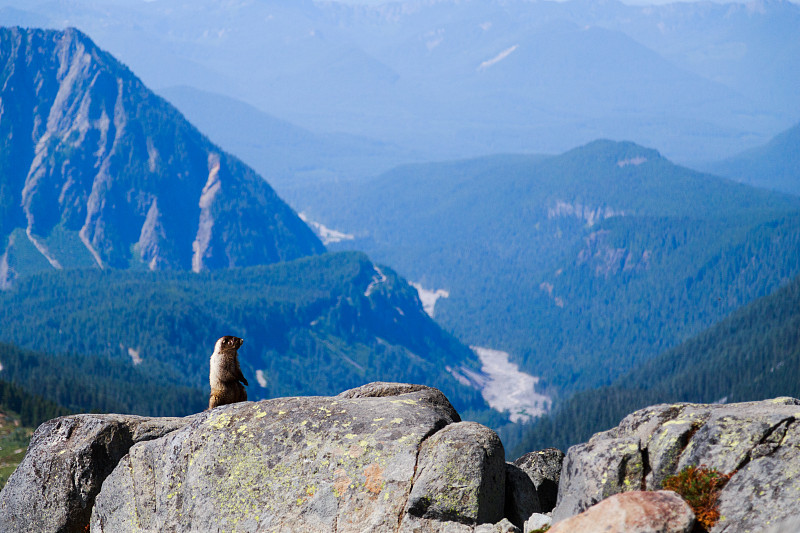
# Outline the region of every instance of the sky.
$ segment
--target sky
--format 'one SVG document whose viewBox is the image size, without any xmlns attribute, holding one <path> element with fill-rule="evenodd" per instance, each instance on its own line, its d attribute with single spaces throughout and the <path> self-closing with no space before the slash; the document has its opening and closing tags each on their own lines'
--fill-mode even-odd
<svg viewBox="0 0 800 533">
<path fill-rule="evenodd" d="M 687 2 L 710 1 L 717 3 L 747 3 L 754 0 L 620 0 L 622 3 L 632 5 L 653 5 L 666 4 L 678 2 Z M 371 5 L 376 5 L 386 3 L 392 3 L 409 1 L 413 0 L 331 0 L 338 2 L 348 4 Z M 800 3 L 800 0 L 788 0 L 793 3 Z M 154 1 L 152 0 L 144 0 L 147 1 Z"/>
</svg>

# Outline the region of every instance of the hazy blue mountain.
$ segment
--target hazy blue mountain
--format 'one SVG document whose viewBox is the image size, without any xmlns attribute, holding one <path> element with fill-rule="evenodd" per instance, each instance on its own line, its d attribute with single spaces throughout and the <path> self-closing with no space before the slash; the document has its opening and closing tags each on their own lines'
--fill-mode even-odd
<svg viewBox="0 0 800 533">
<path fill-rule="evenodd" d="M 175 108 L 151 92 L 124 66 L 75 29 L 62 32 L 13 28 L 0 30 L 0 226 L 3 254 L 0 260 L 0 285 L 6 287 L 18 275 L 44 269 L 95 266 L 99 267 L 201 270 L 269 263 L 324 252 L 321 242 L 261 177 L 238 160 L 219 149 L 187 122 Z"/>
<path fill-rule="evenodd" d="M 295 395 L 330 395 L 370 381 L 397 381 L 428 384 L 443 389 L 460 411 L 485 421 L 505 419 L 498 413 L 492 415 L 478 390 L 460 383 L 446 371 L 447 366 L 481 369 L 475 353 L 444 331 L 423 311 L 416 291 L 387 267 L 376 266 L 359 252 L 321 255 L 273 265 L 221 270 L 206 273 L 79 270 L 37 274 L 21 279 L 12 289 L 0 293 L 0 340 L 52 355 L 48 356 L 0 350 L 1 376 L 74 410 L 96 409 L 156 415 L 183 415 L 201 410 L 207 405 L 209 360 L 216 339 L 225 334 L 241 336 L 245 341 L 239 352 L 244 374 L 249 381 L 248 398 L 255 399 Z"/>
<path fill-rule="evenodd" d="M 633 410 L 658 403 L 691 402 L 701 403 L 755 401 L 783 396 L 800 397 L 800 278 L 796 278 L 786 286 L 736 311 L 712 327 L 621 377 L 611 386 L 579 393 L 562 405 L 558 412 L 531 425 L 525 430 L 512 456 L 549 446 L 557 446 L 564 449 L 573 444 L 586 441 L 593 433 L 611 428 Z"/>
<path fill-rule="evenodd" d="M 229 152 L 235 153 L 262 175 L 268 177 L 271 184 L 283 195 L 298 189 L 304 189 L 320 181 L 335 179 L 372 176 L 375 171 L 386 171 L 400 163 L 420 157 L 397 147 L 365 138 L 343 134 L 317 134 L 272 116 L 238 100 L 228 97 L 183 86 L 163 89 L 159 92 L 180 110 L 201 131 L 212 132 L 213 141 Z"/>
<path fill-rule="evenodd" d="M 608 21 L 607 26 L 622 31 L 661 54 L 667 59 L 711 80 L 721 83 L 754 100 L 760 100 L 773 109 L 784 108 L 788 124 L 799 119 L 796 103 L 800 97 L 800 71 L 797 67 L 800 54 L 800 40 L 796 39 L 797 29 L 800 24 L 800 7 L 797 3 L 783 0 L 719 4 L 712 2 L 676 3 L 655 7 L 643 7 L 628 9 L 624 15 Z M 575 17 L 585 17 L 591 11 L 575 9 Z"/>
<path fill-rule="evenodd" d="M 450 297 L 436 302 L 436 320 L 467 343 L 507 350 L 528 372 L 543 376 L 560 390 L 599 386 L 714 323 L 737 307 L 766 294 L 800 273 L 800 222 L 795 214 L 800 207 L 798 198 L 754 188 L 674 165 L 656 151 L 630 143 L 598 141 L 557 156 L 498 156 L 446 163 L 403 166 L 367 183 L 354 183 L 347 187 L 320 187 L 318 199 L 302 207 L 311 219 L 355 236 L 356 240 L 329 246 L 360 248 L 428 289 L 448 289 Z"/>
<path fill-rule="evenodd" d="M 658 147 L 675 160 L 706 160 L 724 157 L 763 142 L 800 119 L 796 104 L 800 85 L 800 45 L 794 35 L 800 23 L 800 5 L 776 0 L 746 4 L 678 3 L 662 6 L 631 6 L 616 2 L 530 2 L 526 0 L 417 1 L 361 6 L 330 2 L 264 0 L 238 3 L 121 0 L 99 3 L 2 1 L 17 10 L 0 19 L 12 22 L 33 16 L 46 18 L 50 26 L 76 25 L 124 61 L 156 89 L 181 85 L 232 97 L 317 133 L 339 131 L 379 140 L 373 157 L 381 164 L 383 142 L 399 146 L 420 157 L 453 158 L 500 152 L 556 152 L 598 138 L 628 139 Z"/>
<path fill-rule="evenodd" d="M 33 27 L 44 26 L 48 23 L 49 17 L 14 7 L 10 6 L 2 6 L 0 9 L 0 26 L 12 26 Z M 19 7 L 31 7 L 29 5 Z"/>
<path fill-rule="evenodd" d="M 707 165 L 708 169 L 720 175 L 757 186 L 800 195 L 800 123 L 778 135 L 765 145 L 747 151 L 725 160 Z"/>
</svg>

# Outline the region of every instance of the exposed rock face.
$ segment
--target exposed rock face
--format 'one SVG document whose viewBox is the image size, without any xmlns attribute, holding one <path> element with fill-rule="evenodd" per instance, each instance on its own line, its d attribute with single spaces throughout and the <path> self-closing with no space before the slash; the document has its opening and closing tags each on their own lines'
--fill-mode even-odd
<svg viewBox="0 0 800 533">
<path fill-rule="evenodd" d="M 0 239 L 6 264 L 2 283 L 8 284 L 16 273 L 91 265 L 124 268 L 141 264 L 151 269 L 202 270 L 269 263 L 321 252 L 325 249 L 312 232 L 256 173 L 209 142 L 169 104 L 149 91 L 129 70 L 75 29 L 62 32 L 5 28 L 0 33 L 0 157 L 4 185 L 0 191 Z"/>
<path fill-rule="evenodd" d="M 695 523 L 694 513 L 689 505 L 676 493 L 669 491 L 646 492 L 634 491 L 614 495 L 591 507 L 582 513 L 556 524 L 548 530 L 552 533 L 690 533 Z"/>
<path fill-rule="evenodd" d="M 121 415 L 76 415 L 52 420 L 41 425 L 34 434 L 25 457 L 0 494 L 0 532 L 59 531 L 67 532 L 82 531 L 89 520 L 93 505 L 103 482 L 134 443 L 158 438 L 190 422 L 191 418 L 149 418 Z"/>
<path fill-rule="evenodd" d="M 797 495 L 800 491 L 800 401 L 788 397 L 773 400 L 725 405 L 681 404 L 652 406 L 629 415 L 616 428 L 596 435 L 587 443 L 570 447 L 561 475 L 558 504 L 552 514 L 555 524 L 581 512 L 607 497 L 627 491 L 660 489 L 664 479 L 690 465 L 703 465 L 734 475 L 721 492 L 719 500 L 720 520 L 711 533 L 735 533 L 761 530 L 765 524 L 773 524 L 797 515 Z"/>
<path fill-rule="evenodd" d="M 389 383 L 375 383 L 332 397 L 298 397 L 232 404 L 182 419 L 148 419 L 115 415 L 81 415 L 54 420 L 40 427 L 24 461 L 0 496 L 0 530 L 11 532 L 83 531 L 89 525 L 92 532 L 234 530 L 239 531 L 351 531 L 434 532 L 515 531 L 515 527 L 503 517 L 506 462 L 501 442 L 494 432 L 476 423 L 464 423 L 441 392 L 432 388 Z"/>
<path fill-rule="evenodd" d="M 534 511 L 543 513 L 552 511 L 556 504 L 560 477 L 565 454 L 557 448 L 547 448 L 547 449 L 528 453 L 515 460 L 513 464 L 517 466 L 527 474 L 533 483 L 537 494 L 540 510 Z"/>
</svg>

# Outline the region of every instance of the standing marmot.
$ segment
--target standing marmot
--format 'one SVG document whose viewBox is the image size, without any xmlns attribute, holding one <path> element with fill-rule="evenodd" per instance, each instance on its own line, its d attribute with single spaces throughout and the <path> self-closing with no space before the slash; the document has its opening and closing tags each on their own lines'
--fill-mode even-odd
<svg viewBox="0 0 800 533">
<path fill-rule="evenodd" d="M 237 350 L 243 343 L 243 339 L 233 336 L 224 336 L 216 342 L 214 351 L 210 360 L 210 382 L 211 390 L 209 404 L 209 409 L 219 406 L 247 400 L 247 394 L 243 385 L 249 385 L 241 371 L 239 363 Z"/>
</svg>

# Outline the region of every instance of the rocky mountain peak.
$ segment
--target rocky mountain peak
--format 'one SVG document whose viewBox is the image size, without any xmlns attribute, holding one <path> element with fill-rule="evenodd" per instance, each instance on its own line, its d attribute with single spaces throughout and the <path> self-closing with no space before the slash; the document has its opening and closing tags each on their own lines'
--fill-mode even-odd
<svg viewBox="0 0 800 533">
<path fill-rule="evenodd" d="M 0 191 L 0 237 L 3 241 L 6 286 L 18 274 L 50 268 L 97 267 L 203 270 L 269 263 L 322 252 L 325 247 L 264 180 L 251 169 L 213 145 L 165 101 L 151 92 L 125 67 L 77 30 L 55 31 L 9 28 L 0 30 L 0 168 L 4 173 Z"/>
</svg>

